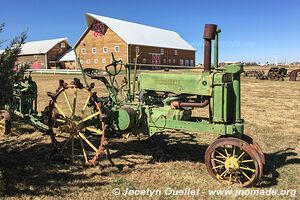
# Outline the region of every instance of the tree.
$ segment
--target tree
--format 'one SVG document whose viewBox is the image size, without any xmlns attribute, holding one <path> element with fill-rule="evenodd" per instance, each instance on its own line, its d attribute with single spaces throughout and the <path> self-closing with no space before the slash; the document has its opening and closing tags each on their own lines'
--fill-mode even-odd
<svg viewBox="0 0 300 200">
<path fill-rule="evenodd" d="M 21 46 L 24 44 L 27 37 L 27 33 L 23 31 L 20 35 L 12 39 L 8 46 L 5 49 L 3 53 L 0 53 L 0 108 L 1 108 L 5 107 L 3 106 L 8 103 L 12 97 L 14 84 L 18 82 L 23 76 L 26 68 L 27 68 L 27 65 L 16 65 L 17 57 L 18 55 L 21 51 Z M 0 33 L 3 32 L 4 28 L 4 23 L 0 24 Z M 5 40 L 0 40 L 0 48 L 4 41 Z"/>
</svg>

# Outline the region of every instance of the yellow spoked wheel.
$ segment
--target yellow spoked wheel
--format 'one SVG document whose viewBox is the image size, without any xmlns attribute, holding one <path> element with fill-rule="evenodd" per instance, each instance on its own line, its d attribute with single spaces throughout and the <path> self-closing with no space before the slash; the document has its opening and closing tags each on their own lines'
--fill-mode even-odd
<svg viewBox="0 0 300 200">
<path fill-rule="evenodd" d="M 219 138 L 208 147 L 205 153 L 205 162 L 208 172 L 216 179 L 221 182 L 226 182 L 229 184 L 238 184 L 244 187 L 249 187 L 256 183 L 261 177 L 262 162 L 260 157 L 255 148 L 245 141 L 237 138 L 227 137 L 229 138 Z"/>
<path fill-rule="evenodd" d="M 0 110 L 0 136 L 2 136 L 6 134 L 9 134 L 11 130 L 11 128 L 10 115 L 8 111 L 4 110 Z"/>
<path fill-rule="evenodd" d="M 104 115 L 102 112 L 101 103 L 97 103 L 96 96 L 87 88 L 80 83 L 78 79 L 74 79 L 69 85 L 65 83 L 61 82 L 60 86 L 57 90 L 55 94 L 49 93 L 48 94 L 52 99 L 49 104 L 48 119 L 49 132 L 52 142 L 57 149 L 58 153 L 64 158 L 74 162 L 80 159 L 84 160 L 86 164 L 90 163 L 97 158 L 103 148 L 105 138 L 104 133 L 105 125 L 102 119 Z"/>
</svg>

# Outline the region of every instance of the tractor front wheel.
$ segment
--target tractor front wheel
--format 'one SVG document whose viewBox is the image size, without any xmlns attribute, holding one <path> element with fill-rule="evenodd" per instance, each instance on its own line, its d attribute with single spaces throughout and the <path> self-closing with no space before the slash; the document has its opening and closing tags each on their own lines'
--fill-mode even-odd
<svg viewBox="0 0 300 200">
<path fill-rule="evenodd" d="M 238 184 L 244 187 L 249 187 L 255 184 L 261 177 L 262 172 L 261 171 L 263 167 L 261 159 L 256 149 L 246 141 L 238 138 L 229 137 L 225 138 L 219 138 L 208 147 L 205 153 L 205 163 L 209 174 L 219 181 L 222 182 L 226 182 L 229 184 Z"/>
<path fill-rule="evenodd" d="M 11 129 L 11 125 L 10 116 L 9 112 L 5 110 L 0 110 L 0 136 L 6 135 L 10 133 Z"/>
</svg>

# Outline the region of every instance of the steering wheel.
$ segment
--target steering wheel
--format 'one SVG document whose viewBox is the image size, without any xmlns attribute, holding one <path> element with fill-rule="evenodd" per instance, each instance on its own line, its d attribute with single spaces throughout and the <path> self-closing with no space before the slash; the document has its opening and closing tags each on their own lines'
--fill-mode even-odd
<svg viewBox="0 0 300 200">
<path fill-rule="evenodd" d="M 105 66 L 105 69 L 108 74 L 112 76 L 116 76 L 117 75 L 121 72 L 122 66 L 122 60 L 120 59 L 121 60 L 116 60 L 113 53 L 111 53 L 112 57 L 112 63 L 109 64 Z M 113 67 L 113 71 L 112 73 L 109 69 L 112 65 Z M 117 65 L 121 65 L 120 69 L 118 71 L 117 69 Z"/>
</svg>

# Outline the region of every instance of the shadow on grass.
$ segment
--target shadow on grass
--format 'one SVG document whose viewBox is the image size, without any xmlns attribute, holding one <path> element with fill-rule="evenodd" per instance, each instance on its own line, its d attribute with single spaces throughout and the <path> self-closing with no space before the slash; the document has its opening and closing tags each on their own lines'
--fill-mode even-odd
<svg viewBox="0 0 300 200">
<path fill-rule="evenodd" d="M 269 187 L 274 186 L 278 184 L 278 180 L 277 180 L 280 176 L 279 172 L 277 171 L 278 169 L 287 165 L 294 164 L 300 164 L 300 158 L 299 158 L 297 153 L 291 148 L 286 148 L 288 149 L 278 151 L 273 153 L 265 154 L 266 160 L 266 165 L 264 170 L 264 174 L 265 174 L 262 178 L 262 183 L 259 185 L 262 187 Z"/>
<path fill-rule="evenodd" d="M 150 163 L 160 162 L 179 161 L 204 162 L 204 153 L 208 146 L 207 144 L 201 144 L 195 139 L 198 137 L 193 134 L 185 133 L 180 133 L 180 135 L 176 134 L 175 135 L 167 134 L 159 134 L 145 140 L 134 140 L 126 142 L 122 141 L 118 142 L 114 142 L 110 144 L 109 148 L 117 151 L 111 155 L 111 159 L 117 158 L 121 158 L 124 156 L 132 155 L 136 155 L 151 156 L 151 159 L 147 162 Z"/>
<path fill-rule="evenodd" d="M 105 185 L 108 183 L 104 182 L 93 182 L 89 181 L 90 178 L 87 174 L 81 173 L 85 170 L 83 166 L 73 166 L 64 162 L 60 162 L 56 160 L 51 159 L 49 155 L 53 152 L 53 146 L 50 144 L 41 143 L 42 137 L 31 139 L 30 138 L 19 140 L 18 139 L 14 140 L 2 141 L 0 147 L 0 166 L 4 181 L 5 181 L 5 188 L 4 195 L 9 196 L 19 197 L 23 195 L 29 195 L 34 196 L 38 195 L 59 196 L 64 196 L 70 191 L 69 187 L 84 188 Z"/>
<path fill-rule="evenodd" d="M 55 197 L 62 197 L 81 188 L 98 187 L 111 184 L 102 179 L 106 176 L 111 176 L 113 172 L 123 174 L 132 172 L 138 163 L 131 159 L 124 158 L 127 156 L 135 156 L 147 163 L 178 161 L 184 161 L 203 162 L 204 152 L 208 145 L 201 145 L 195 140 L 195 136 L 191 134 L 182 133 L 178 136 L 173 135 L 159 134 L 151 139 L 143 140 L 131 140 L 127 141 L 121 140 L 114 141 L 110 143 L 110 149 L 114 151 L 111 155 L 112 160 L 123 160 L 122 164 L 116 165 L 116 170 L 100 170 L 104 167 L 100 165 L 99 171 L 87 172 L 85 167 L 81 165 L 73 165 L 54 156 L 52 156 L 54 151 L 52 144 L 46 143 L 43 137 L 48 137 L 34 133 L 33 135 L 27 132 L 27 136 L 8 138 L 0 142 L 0 169 L 6 182 L 4 194 L 9 197 L 20 197 L 23 195 L 28 195 L 32 196 L 45 195 Z M 99 143 L 95 137 L 94 144 Z"/>
</svg>

